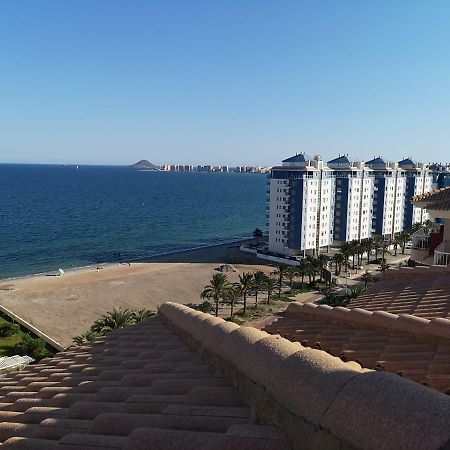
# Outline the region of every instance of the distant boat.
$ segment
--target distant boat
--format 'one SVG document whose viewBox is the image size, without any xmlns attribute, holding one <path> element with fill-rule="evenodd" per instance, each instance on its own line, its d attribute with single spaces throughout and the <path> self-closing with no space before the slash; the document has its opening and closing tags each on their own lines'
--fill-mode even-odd
<svg viewBox="0 0 450 450">
<path fill-rule="evenodd" d="M 79 170 L 79 166 L 77 164 L 76 169 L 77 170 Z"/>
</svg>

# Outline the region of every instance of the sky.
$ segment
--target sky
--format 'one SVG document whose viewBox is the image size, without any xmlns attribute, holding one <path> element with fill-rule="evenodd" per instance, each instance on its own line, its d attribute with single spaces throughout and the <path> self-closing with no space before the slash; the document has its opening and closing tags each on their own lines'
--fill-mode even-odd
<svg viewBox="0 0 450 450">
<path fill-rule="evenodd" d="M 0 5 L 0 163 L 130 164 L 145 158 L 154 163 L 273 165 L 299 151 L 329 159 L 343 153 L 364 161 L 380 154 L 393 161 L 409 156 L 421 161 L 450 161 L 450 5 L 447 0 L 419 1 L 281 0 L 1 0 Z"/>
</svg>

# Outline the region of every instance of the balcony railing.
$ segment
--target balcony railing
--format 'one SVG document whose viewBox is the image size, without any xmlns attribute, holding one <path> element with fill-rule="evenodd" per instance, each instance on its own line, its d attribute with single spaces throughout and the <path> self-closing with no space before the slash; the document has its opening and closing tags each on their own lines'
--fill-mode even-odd
<svg viewBox="0 0 450 450">
<path fill-rule="evenodd" d="M 448 241 L 444 241 L 446 242 L 443 242 L 435 249 L 434 254 L 434 265 L 443 266 L 449 266 L 450 264 L 450 242 Z"/>
<path fill-rule="evenodd" d="M 429 248 L 429 241 L 430 235 L 429 231 L 424 228 L 421 228 L 412 235 L 411 240 L 412 249 L 425 250 Z"/>
</svg>

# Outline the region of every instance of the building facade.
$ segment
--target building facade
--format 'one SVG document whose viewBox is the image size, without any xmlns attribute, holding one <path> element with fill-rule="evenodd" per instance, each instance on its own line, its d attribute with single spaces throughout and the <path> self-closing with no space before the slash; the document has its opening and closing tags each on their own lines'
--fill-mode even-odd
<svg viewBox="0 0 450 450">
<path fill-rule="evenodd" d="M 428 218 L 427 212 L 411 203 L 411 199 L 432 189 L 432 174 L 425 165 L 416 163 L 408 158 L 397 163 L 390 162 L 378 157 L 366 162 L 351 162 L 346 154 L 325 163 L 319 156 L 311 158 L 303 154 L 298 154 L 283 161 L 281 166 L 272 167 L 268 180 L 268 202 L 269 252 L 281 255 L 300 255 L 315 254 L 328 249 L 334 243 L 338 245 L 348 241 L 365 239 L 379 234 L 387 240 L 393 239 L 397 233 L 410 228 L 415 222 L 424 223 Z"/>
<path fill-rule="evenodd" d="M 425 164 L 415 162 L 410 158 L 406 158 L 399 162 L 399 167 L 405 171 L 406 181 L 405 203 L 404 220 L 403 228 L 406 230 L 410 230 L 415 223 L 422 223 L 429 219 L 429 216 L 426 209 L 415 206 L 411 200 L 416 196 L 421 195 L 432 190 L 433 180 L 433 176 L 431 172 Z"/>
<path fill-rule="evenodd" d="M 404 170 L 399 167 L 398 163 L 387 162 L 382 157 L 378 157 L 366 162 L 366 165 L 373 170 L 374 182 L 373 208 L 372 211 L 372 234 L 380 235 L 387 239 L 392 239 L 395 235 L 403 230 L 405 209 L 406 179 Z"/>
<path fill-rule="evenodd" d="M 322 248 L 331 246 L 333 238 L 335 187 L 335 180 L 330 169 L 326 166 L 319 155 L 309 159 L 303 153 L 282 161 L 282 166 L 272 168 L 269 178 L 269 197 L 268 201 L 269 219 L 269 249 L 272 253 L 284 255 L 315 254 Z"/>
<path fill-rule="evenodd" d="M 328 166 L 333 172 L 335 179 L 335 200 L 334 223 L 334 239 L 335 243 L 340 243 L 353 240 L 359 240 L 371 237 L 372 221 L 372 208 L 374 188 L 373 170 L 365 166 L 363 162 L 350 162 L 347 155 L 344 155 L 327 162 Z"/>
</svg>

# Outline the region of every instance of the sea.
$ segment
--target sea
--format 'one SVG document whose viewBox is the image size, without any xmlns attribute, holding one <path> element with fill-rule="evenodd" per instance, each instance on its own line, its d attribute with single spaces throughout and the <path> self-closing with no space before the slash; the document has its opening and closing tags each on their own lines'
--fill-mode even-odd
<svg viewBox="0 0 450 450">
<path fill-rule="evenodd" d="M 265 230 L 265 202 L 266 176 L 261 174 L 233 173 L 179 172 L 139 171 L 124 167 L 93 166 L 23 165 L 1 164 L 0 169 L 0 279 L 74 268 L 107 262 L 131 261 L 184 250 L 236 241 L 250 236 L 256 227 Z"/>
</svg>

